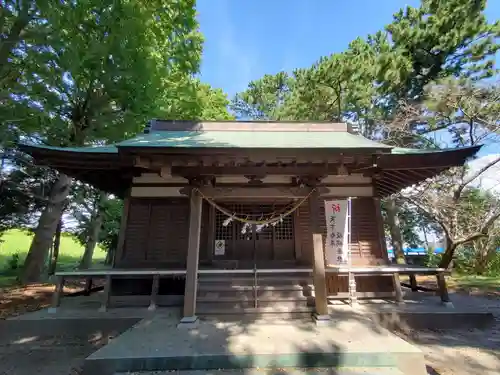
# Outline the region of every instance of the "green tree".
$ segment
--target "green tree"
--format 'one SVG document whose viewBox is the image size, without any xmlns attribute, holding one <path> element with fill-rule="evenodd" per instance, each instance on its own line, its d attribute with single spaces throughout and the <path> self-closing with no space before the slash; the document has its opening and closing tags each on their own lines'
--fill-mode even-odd
<svg viewBox="0 0 500 375">
<path fill-rule="evenodd" d="M 497 201 L 492 201 L 471 188 L 475 186 L 484 174 L 500 164 L 500 156 L 494 156 L 483 165 L 474 169 L 467 165 L 449 171 L 422 185 L 417 189 L 403 193 L 404 197 L 424 211 L 430 217 L 442 227 L 446 240 L 446 249 L 441 260 L 440 267 L 448 267 L 458 247 L 481 238 L 487 238 L 490 230 L 500 216 L 500 207 Z M 422 112 L 435 123 L 444 125 L 453 138 L 453 143 L 458 146 L 473 146 L 492 141 L 497 143 L 500 139 L 500 107 L 498 103 L 500 88 L 498 84 L 489 85 L 453 80 L 448 80 L 441 84 L 431 85 L 427 90 L 426 105 L 414 112 Z"/>
<path fill-rule="evenodd" d="M 322 120 L 355 122 L 365 136 L 405 147 L 429 147 L 430 140 L 424 135 L 434 132 L 439 124 L 443 130 L 449 125 L 430 121 L 401 121 L 398 117 L 402 111 L 401 103 L 409 103 L 413 106 L 422 102 L 424 98 L 424 89 L 428 83 L 452 76 L 483 78 L 494 74 L 493 65 L 494 56 L 499 47 L 496 42 L 500 23 L 489 25 L 484 14 L 486 1 L 452 0 L 446 2 L 437 0 L 423 0 L 419 8 L 407 7 L 394 15 L 393 20 L 384 30 L 369 36 L 364 40 L 359 38 L 352 42 L 347 50 L 321 59 L 311 67 L 294 71 L 291 77 L 282 72 L 272 77 L 268 75 L 250 83 L 247 90 L 237 95 L 231 105 L 238 116 L 260 119 L 284 119 L 308 121 Z M 403 259 L 402 238 L 399 227 L 395 221 L 399 214 L 396 202 L 388 198 L 385 207 L 387 211 L 387 223 L 391 228 L 396 253 Z"/>
<path fill-rule="evenodd" d="M 174 3 L 164 0 L 145 2 L 135 1 L 123 2 L 90 0 L 85 2 L 58 2 L 41 12 L 41 16 L 50 27 L 51 31 L 42 50 L 37 53 L 28 52 L 25 64 L 27 72 L 22 83 L 26 94 L 16 100 L 34 108 L 38 115 L 24 121 L 23 126 L 28 126 L 31 119 L 35 120 L 39 136 L 46 144 L 62 146 L 81 146 L 96 142 L 111 142 L 136 134 L 149 118 L 162 114 L 172 118 L 180 118 L 187 108 L 193 107 L 194 80 L 190 77 L 198 70 L 202 39 L 197 30 L 193 0 L 185 0 Z M 66 176 L 60 173 L 52 188 L 49 201 L 42 213 L 20 278 L 24 282 L 37 281 L 41 276 L 42 266 L 70 189 L 71 180 Z"/>
</svg>

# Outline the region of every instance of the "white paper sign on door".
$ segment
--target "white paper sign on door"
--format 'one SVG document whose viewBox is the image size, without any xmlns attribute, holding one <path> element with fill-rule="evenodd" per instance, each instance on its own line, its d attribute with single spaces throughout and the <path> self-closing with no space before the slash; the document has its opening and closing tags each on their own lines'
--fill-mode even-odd
<svg viewBox="0 0 500 375">
<path fill-rule="evenodd" d="M 325 217 L 327 229 L 327 236 L 325 250 L 326 260 L 328 265 L 345 265 L 348 261 L 349 244 L 348 243 L 348 217 L 347 213 L 348 209 L 348 204 L 347 200 L 330 200 L 325 202 Z"/>
<path fill-rule="evenodd" d="M 225 240 L 216 240 L 215 242 L 214 251 L 214 255 L 224 255 L 225 253 Z"/>
</svg>

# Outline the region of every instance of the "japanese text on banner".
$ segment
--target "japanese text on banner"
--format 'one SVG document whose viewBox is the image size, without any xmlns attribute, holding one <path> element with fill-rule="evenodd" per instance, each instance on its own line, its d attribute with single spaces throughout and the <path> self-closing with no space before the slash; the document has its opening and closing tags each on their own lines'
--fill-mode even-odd
<svg viewBox="0 0 500 375">
<path fill-rule="evenodd" d="M 325 201 L 325 215 L 327 230 L 327 236 L 325 250 L 327 264 L 332 265 L 343 265 L 347 263 L 348 259 L 349 246 L 348 245 L 348 204 L 347 200 L 332 200 L 330 201 Z"/>
</svg>

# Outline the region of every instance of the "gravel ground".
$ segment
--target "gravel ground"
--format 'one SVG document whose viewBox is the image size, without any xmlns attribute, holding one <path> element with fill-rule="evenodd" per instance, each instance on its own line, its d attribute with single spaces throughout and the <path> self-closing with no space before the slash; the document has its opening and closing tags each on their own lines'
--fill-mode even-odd
<svg viewBox="0 0 500 375">
<path fill-rule="evenodd" d="M 25 338 L 26 342 L 17 344 L 2 346 L 0 349 L 0 375 L 32 375 L 36 374 L 43 375 L 75 375 L 80 373 L 80 369 L 85 358 L 100 347 L 105 344 L 105 341 L 93 343 L 81 337 L 48 337 L 38 338 L 32 343 L 29 342 L 30 338 Z"/>
<path fill-rule="evenodd" d="M 416 345 L 424 352 L 428 367 L 429 375 L 500 375 L 500 298 L 496 297 L 488 298 L 476 296 L 454 295 L 453 300 L 461 299 L 462 304 L 471 304 L 478 308 L 490 311 L 495 315 L 495 325 L 488 330 L 466 329 L 456 329 L 452 331 L 429 330 L 414 332 L 403 338 Z"/>
<path fill-rule="evenodd" d="M 108 319 L 89 319 L 83 320 L 75 319 L 70 321 L 65 320 L 0 321 L 0 375 L 75 375 L 80 374 L 84 359 L 92 353 L 109 342 L 110 338 L 115 337 L 135 323 L 137 319 L 112 320 Z"/>
</svg>

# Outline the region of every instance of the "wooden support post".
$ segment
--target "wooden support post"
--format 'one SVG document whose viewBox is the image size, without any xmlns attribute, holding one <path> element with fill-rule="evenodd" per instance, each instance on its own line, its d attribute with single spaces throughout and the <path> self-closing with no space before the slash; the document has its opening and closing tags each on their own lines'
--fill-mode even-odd
<svg viewBox="0 0 500 375">
<path fill-rule="evenodd" d="M 105 279 L 105 283 L 103 293 L 101 306 L 99 309 L 100 312 L 106 312 L 108 308 L 109 304 L 111 287 L 111 282 L 112 280 L 111 275 L 107 274 Z"/>
<path fill-rule="evenodd" d="M 416 292 L 418 291 L 418 287 L 417 283 L 416 276 L 415 274 L 410 274 L 409 277 L 410 285 L 412 292 Z"/>
<path fill-rule="evenodd" d="M 159 282 L 160 278 L 159 274 L 155 274 L 153 277 L 151 295 L 149 308 L 148 306 L 148 311 L 152 311 L 156 310 L 157 304 L 157 299 L 159 287 Z"/>
<path fill-rule="evenodd" d="M 453 308 L 453 305 L 449 297 L 447 286 L 444 273 L 440 272 L 436 274 L 436 278 L 438 286 L 439 296 L 440 294 L 441 301 L 445 306 Z"/>
<path fill-rule="evenodd" d="M 402 290 L 401 284 L 400 282 L 399 273 L 394 273 L 393 276 L 393 282 L 395 293 L 395 298 L 397 303 L 404 303 L 403 295 Z"/>
<path fill-rule="evenodd" d="M 57 276 L 57 278 L 54 291 L 53 293 L 51 306 L 48 310 L 49 313 L 55 313 L 57 312 L 57 308 L 60 306 L 60 302 L 62 297 L 64 286 L 64 276 Z"/>
<path fill-rule="evenodd" d="M 87 276 L 86 279 L 84 290 L 84 294 L 85 296 L 89 296 L 91 294 L 92 284 L 92 276 Z"/>
<path fill-rule="evenodd" d="M 314 189 L 309 198 L 310 222 L 312 231 L 313 249 L 313 257 L 312 261 L 313 265 L 313 278 L 315 293 L 315 314 L 314 318 L 317 325 L 322 325 L 329 324 L 330 319 L 328 310 L 327 291 L 326 281 L 325 260 L 323 244 L 322 228 L 320 222 L 319 201 L 320 197 L 318 191 Z"/>
<path fill-rule="evenodd" d="M 212 264 L 214 255 L 215 237 L 215 222 L 216 216 L 215 207 L 209 204 L 208 207 L 208 238 L 207 255 L 207 259 L 210 264 Z"/>
<path fill-rule="evenodd" d="M 199 248 L 200 246 L 201 219 L 202 209 L 202 198 L 194 189 L 190 195 L 190 213 L 189 232 L 187 258 L 184 300 L 183 317 L 178 327 L 183 327 L 190 328 L 197 323 L 196 310 L 197 285 L 198 279 Z"/>
<path fill-rule="evenodd" d="M 294 237 L 294 243 L 295 257 L 296 263 L 300 263 L 302 260 L 302 244 L 300 222 L 299 213 L 300 207 L 296 210 L 293 215 Z"/>
<path fill-rule="evenodd" d="M 329 320 L 328 303 L 327 298 L 326 277 L 323 246 L 323 236 L 318 233 L 313 233 L 313 242 L 314 250 L 313 254 L 314 258 L 314 268 L 313 272 L 315 296 L 315 309 L 316 317 L 315 315 L 316 322 L 324 322 Z"/>
</svg>

